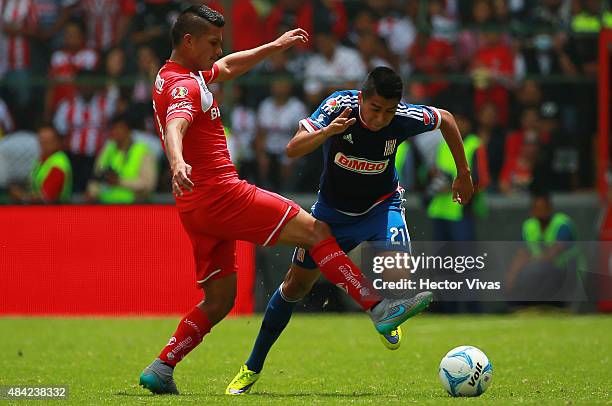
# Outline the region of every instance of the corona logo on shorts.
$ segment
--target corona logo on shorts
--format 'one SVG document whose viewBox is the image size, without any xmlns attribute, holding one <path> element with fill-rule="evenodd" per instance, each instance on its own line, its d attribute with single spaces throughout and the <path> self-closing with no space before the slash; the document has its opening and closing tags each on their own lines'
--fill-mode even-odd
<svg viewBox="0 0 612 406">
<path fill-rule="evenodd" d="M 338 152 L 335 156 L 334 161 L 338 166 L 347 170 L 363 174 L 370 175 L 380 174 L 380 173 L 384 172 L 388 165 L 389 160 L 381 161 L 372 161 L 361 158 L 344 155 L 342 152 Z"/>
</svg>

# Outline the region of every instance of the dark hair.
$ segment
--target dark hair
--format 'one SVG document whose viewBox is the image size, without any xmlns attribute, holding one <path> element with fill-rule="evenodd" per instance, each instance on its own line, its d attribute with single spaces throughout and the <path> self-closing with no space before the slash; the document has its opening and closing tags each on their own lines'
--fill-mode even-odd
<svg viewBox="0 0 612 406">
<path fill-rule="evenodd" d="M 534 201 L 537 199 L 543 199 L 545 200 L 549 203 L 551 203 L 551 196 L 549 192 L 546 187 L 539 182 L 534 181 L 530 186 L 530 189 L 532 201 Z"/>
<path fill-rule="evenodd" d="M 95 68 L 92 69 L 85 68 L 78 70 L 75 78 L 77 86 L 85 86 L 99 88 L 103 84 L 104 80 L 101 73 L 99 69 Z"/>
<path fill-rule="evenodd" d="M 274 72 L 273 75 L 270 75 L 271 82 L 280 81 L 286 81 L 290 82 L 294 85 L 295 79 L 295 75 L 290 72 L 289 70 L 285 69 L 281 69 Z"/>
<path fill-rule="evenodd" d="M 76 18 L 72 17 L 68 19 L 65 25 L 73 25 L 77 27 L 81 32 L 83 34 L 85 34 L 86 30 L 86 27 L 84 22 L 82 19 L 78 19 Z"/>
<path fill-rule="evenodd" d="M 100 75 L 100 71 L 96 68 L 82 68 L 77 71 L 76 76 L 77 79 L 88 79 L 95 78 Z"/>
<path fill-rule="evenodd" d="M 46 121 L 40 121 L 36 123 L 35 124 L 36 131 L 37 133 L 44 129 L 48 129 L 51 130 L 56 138 L 61 140 L 63 137 L 56 128 L 53 124 L 54 123 L 44 120 Z"/>
<path fill-rule="evenodd" d="M 172 46 L 175 48 L 180 44 L 185 34 L 189 34 L 197 36 L 204 34 L 208 29 L 206 22 L 220 28 L 225 25 L 225 21 L 223 15 L 207 6 L 202 5 L 200 6 L 191 6 L 181 13 L 173 25 L 171 31 Z"/>
<path fill-rule="evenodd" d="M 140 117 L 138 113 L 132 109 L 128 109 L 128 111 L 118 113 L 113 116 L 109 121 L 109 125 L 112 126 L 118 124 L 124 124 L 131 129 L 138 128 L 139 122 Z"/>
<path fill-rule="evenodd" d="M 387 67 L 380 66 L 372 70 L 368 75 L 362 87 L 362 94 L 364 98 L 370 97 L 377 94 L 386 99 L 401 99 L 403 92 L 403 83 L 401 77 L 393 70 Z"/>
</svg>

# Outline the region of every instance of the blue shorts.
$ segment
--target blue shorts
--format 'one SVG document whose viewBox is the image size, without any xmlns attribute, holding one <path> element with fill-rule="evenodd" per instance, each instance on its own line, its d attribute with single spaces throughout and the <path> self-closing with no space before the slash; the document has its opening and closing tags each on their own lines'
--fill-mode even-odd
<svg viewBox="0 0 612 406">
<path fill-rule="evenodd" d="M 375 241 L 388 242 L 393 246 L 397 245 L 399 250 L 410 250 L 410 238 L 405 220 L 402 198 L 403 192 L 398 191 L 390 197 L 371 209 L 368 213 L 358 216 L 352 216 L 339 212 L 319 201 L 314 204 L 311 212 L 312 216 L 324 222 L 330 226 L 333 235 L 344 252 L 348 253 L 364 241 Z M 296 248 L 293 255 L 293 264 L 308 269 L 315 269 L 318 267 L 307 251 L 301 248 Z"/>
</svg>

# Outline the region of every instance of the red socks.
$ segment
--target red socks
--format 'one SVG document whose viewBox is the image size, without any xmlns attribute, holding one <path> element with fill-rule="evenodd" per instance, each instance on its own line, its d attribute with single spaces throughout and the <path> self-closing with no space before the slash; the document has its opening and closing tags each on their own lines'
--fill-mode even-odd
<svg viewBox="0 0 612 406">
<path fill-rule="evenodd" d="M 334 238 L 330 237 L 313 247 L 309 252 L 323 274 L 328 280 L 345 291 L 365 310 L 368 310 L 383 299 L 376 292 L 369 281 L 365 277 L 360 270 L 341 249 Z M 210 332 L 212 326 L 204 312 L 197 305 L 181 320 L 175 332 L 168 343 L 160 353 L 159 358 L 165 363 L 174 367 L 179 362 L 203 340 L 204 336 Z"/>
<path fill-rule="evenodd" d="M 200 308 L 196 306 L 181 320 L 175 332 L 164 349 L 160 353 L 159 358 L 164 362 L 174 367 L 180 361 L 203 340 L 203 337 L 210 332 L 212 326 L 204 312 Z"/>
<path fill-rule="evenodd" d="M 309 252 L 312 257 L 325 277 L 327 279 L 350 295 L 364 310 L 368 310 L 383 299 L 376 292 L 369 281 L 365 277 L 360 270 L 348 257 L 345 252 L 341 250 L 335 238 L 331 237 L 313 247 Z"/>
</svg>

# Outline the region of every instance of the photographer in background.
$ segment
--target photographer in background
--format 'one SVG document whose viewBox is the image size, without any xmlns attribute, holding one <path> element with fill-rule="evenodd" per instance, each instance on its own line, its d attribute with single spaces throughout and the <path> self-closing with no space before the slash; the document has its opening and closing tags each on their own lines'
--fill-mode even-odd
<svg viewBox="0 0 612 406">
<path fill-rule="evenodd" d="M 134 140 L 132 133 L 132 126 L 128 114 L 121 114 L 111 119 L 110 138 L 96 159 L 93 177 L 88 183 L 86 197 L 87 202 L 97 202 L 105 204 L 129 204 L 147 201 L 151 192 L 155 189 L 157 182 L 157 168 L 156 158 L 146 143 Z"/>
</svg>

